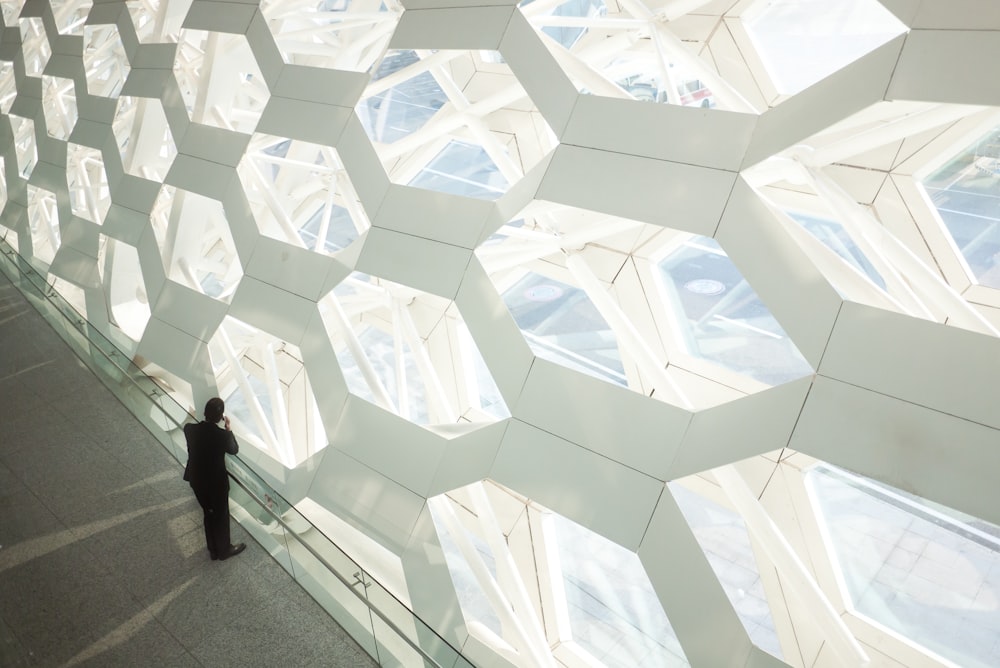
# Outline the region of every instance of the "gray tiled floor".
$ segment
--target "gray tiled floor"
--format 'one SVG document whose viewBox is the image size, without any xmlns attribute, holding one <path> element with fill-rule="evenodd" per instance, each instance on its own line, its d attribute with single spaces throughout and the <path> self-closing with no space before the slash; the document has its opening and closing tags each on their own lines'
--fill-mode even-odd
<svg viewBox="0 0 1000 668">
<path fill-rule="evenodd" d="M 205 550 L 200 511 L 175 462 L 98 380 L 89 372 L 11 284 L 0 274 L 0 555 L 0 666 L 158 666 L 371 666 L 375 664 L 311 598 L 234 522 L 234 541 L 248 542 L 247 552 L 227 562 L 211 562 Z"/>
</svg>

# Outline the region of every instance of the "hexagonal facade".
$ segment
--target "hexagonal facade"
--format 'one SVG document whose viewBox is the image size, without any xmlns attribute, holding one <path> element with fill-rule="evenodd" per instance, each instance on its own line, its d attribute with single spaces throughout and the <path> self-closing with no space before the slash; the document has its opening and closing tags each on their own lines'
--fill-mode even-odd
<svg viewBox="0 0 1000 668">
<path fill-rule="evenodd" d="M 285 512 L 334 536 L 399 600 L 476 665 L 538 666 L 649 665 L 997 665 L 995 579 L 1000 499 L 994 477 L 1000 430 L 992 387 L 1000 370 L 1000 299 L 997 292 L 1000 92 L 983 65 L 1000 57 L 1000 21 L 986 0 L 962 0 L 947 9 L 898 1 L 617 3 L 595 0 L 507 3 L 416 2 L 96 3 L 71 1 L 3 4 L 0 80 L 4 239 L 183 407 L 223 394 L 238 415 L 237 431 Z"/>
</svg>

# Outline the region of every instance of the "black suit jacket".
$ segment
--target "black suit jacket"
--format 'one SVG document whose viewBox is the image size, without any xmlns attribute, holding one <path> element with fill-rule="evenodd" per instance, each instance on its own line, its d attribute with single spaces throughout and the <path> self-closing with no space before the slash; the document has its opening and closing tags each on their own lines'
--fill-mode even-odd
<svg viewBox="0 0 1000 668">
<path fill-rule="evenodd" d="M 206 493 L 228 491 L 229 483 L 225 462 L 225 454 L 237 454 L 239 449 L 235 437 L 231 431 L 221 428 L 214 424 L 203 421 L 185 425 L 184 430 L 188 453 L 188 460 L 184 477 L 196 492 L 202 490 Z"/>
</svg>

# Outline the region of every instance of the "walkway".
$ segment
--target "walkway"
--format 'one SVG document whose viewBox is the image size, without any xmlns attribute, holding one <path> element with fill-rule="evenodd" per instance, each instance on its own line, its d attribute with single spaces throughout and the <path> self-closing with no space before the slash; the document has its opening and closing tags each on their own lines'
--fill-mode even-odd
<svg viewBox="0 0 1000 668">
<path fill-rule="evenodd" d="M 30 666 L 156 666 L 160 668 L 210 666 L 327 666 L 362 667 L 376 665 L 338 625 L 234 522 L 233 540 L 249 544 L 245 553 L 225 562 L 211 562 L 205 549 L 200 510 L 175 461 L 78 359 L 4 276 L 0 274 L 0 633 L 0 666 L 15 668 Z"/>
</svg>

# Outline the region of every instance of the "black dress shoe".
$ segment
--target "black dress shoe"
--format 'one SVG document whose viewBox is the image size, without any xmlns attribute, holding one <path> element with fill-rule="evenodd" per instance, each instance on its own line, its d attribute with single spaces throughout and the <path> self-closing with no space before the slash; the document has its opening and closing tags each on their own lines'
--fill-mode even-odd
<svg viewBox="0 0 1000 668">
<path fill-rule="evenodd" d="M 218 560 L 225 560 L 231 557 L 235 556 L 244 551 L 246 547 L 246 543 L 240 543 L 235 545 L 231 545 L 227 550 L 218 556 Z"/>
</svg>

